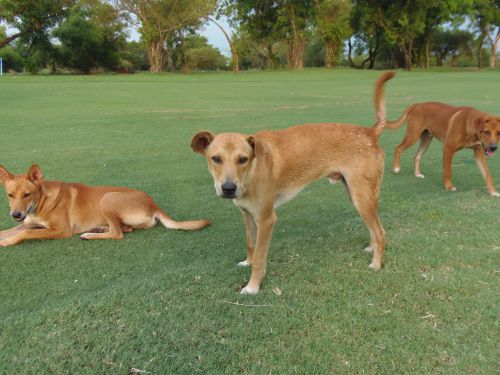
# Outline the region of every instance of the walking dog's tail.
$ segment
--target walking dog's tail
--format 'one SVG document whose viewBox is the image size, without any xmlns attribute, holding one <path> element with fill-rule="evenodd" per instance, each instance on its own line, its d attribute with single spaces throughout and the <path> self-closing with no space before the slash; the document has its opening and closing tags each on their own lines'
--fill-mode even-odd
<svg viewBox="0 0 500 375">
<path fill-rule="evenodd" d="M 390 71 L 382 74 L 378 79 L 375 85 L 374 102 L 376 113 L 376 123 L 373 128 L 375 133 L 378 137 L 383 131 L 386 125 L 386 108 L 384 96 L 384 87 L 386 82 L 394 77 L 396 73 L 394 71 Z"/>
<path fill-rule="evenodd" d="M 164 212 L 162 210 L 158 210 L 155 215 L 156 218 L 168 229 L 192 230 L 196 230 L 201 229 L 209 225 L 211 221 L 205 220 L 179 221 L 176 221 L 169 216 Z"/>
<path fill-rule="evenodd" d="M 386 128 L 391 129 L 397 129 L 401 127 L 407 119 L 413 109 L 414 109 L 415 105 L 410 105 L 412 106 L 407 107 L 403 113 L 400 118 L 394 121 L 387 121 L 386 124 Z"/>
</svg>

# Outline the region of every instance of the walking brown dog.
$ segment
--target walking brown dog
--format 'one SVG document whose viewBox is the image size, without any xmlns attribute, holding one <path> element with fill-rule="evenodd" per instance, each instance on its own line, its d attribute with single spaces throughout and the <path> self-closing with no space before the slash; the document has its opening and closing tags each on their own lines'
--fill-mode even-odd
<svg viewBox="0 0 500 375">
<path fill-rule="evenodd" d="M 13 175 L 0 165 L 0 180 L 4 185 L 9 201 L 12 217 L 23 224 L 11 229 L 0 232 L 0 246 L 9 246 L 31 239 L 47 239 L 66 238 L 78 233 L 83 233 L 81 239 L 121 239 L 124 232 L 130 232 L 135 228 L 151 228 L 159 221 L 167 228 L 172 229 L 195 230 L 203 228 L 210 223 L 206 220 L 185 221 L 179 222 L 174 220 L 161 210 L 150 196 L 142 191 L 121 187 L 112 187 L 106 186 L 92 187 L 77 183 L 67 183 L 59 181 L 44 181 L 41 169 L 36 165 L 32 165 L 27 174 Z"/>
<path fill-rule="evenodd" d="M 490 195 L 497 197 L 500 195 L 495 188 L 485 155 L 493 156 L 500 139 L 500 117 L 481 112 L 471 107 L 461 106 L 457 107 L 437 102 L 426 102 L 412 105 L 406 109 L 400 118 L 395 121 L 388 121 L 386 127 L 390 129 L 400 128 L 406 120 L 408 122 L 406 134 L 401 144 L 396 147 L 393 163 L 393 171 L 398 174 L 400 170 L 400 159 L 402 152 L 414 144 L 420 139 L 420 144 L 414 159 L 414 170 L 415 176 L 421 178 L 425 177 L 420 170 L 420 160 L 434 137 L 438 138 L 443 144 L 444 187 L 452 192 L 456 190 L 451 179 L 452 174 L 451 170 L 452 160 L 455 153 L 464 148 L 473 148 L 475 160 L 484 179 Z"/>
<path fill-rule="evenodd" d="M 191 146 L 194 151 L 207 157 L 209 169 L 214 179 L 216 194 L 221 197 L 232 199 L 242 212 L 246 228 L 247 258 L 238 264 L 242 266 L 252 265 L 252 273 L 248 284 L 241 290 L 241 294 L 254 294 L 258 292 L 265 273 L 266 259 L 276 218 L 275 209 L 293 198 L 307 185 L 320 178 L 328 177 L 331 183 L 342 181 L 346 187 L 352 201 L 370 231 L 370 245 L 365 250 L 374 252 L 370 267 L 377 271 L 381 268 L 384 249 L 385 235 L 377 212 L 379 195 L 384 166 L 384 153 L 378 143 L 378 139 L 384 128 L 386 119 L 383 92 L 385 82 L 394 76 L 395 72 L 386 72 L 377 80 L 374 96 L 378 119 L 374 127 L 368 128 L 346 124 L 331 123 L 298 125 L 279 131 L 262 131 L 250 136 L 237 133 L 222 133 L 215 135 L 207 131 L 201 131 L 193 137 Z"/>
</svg>

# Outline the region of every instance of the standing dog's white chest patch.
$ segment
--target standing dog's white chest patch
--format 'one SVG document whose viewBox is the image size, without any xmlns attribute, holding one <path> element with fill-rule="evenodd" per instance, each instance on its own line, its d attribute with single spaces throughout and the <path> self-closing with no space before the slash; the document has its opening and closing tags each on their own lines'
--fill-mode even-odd
<svg viewBox="0 0 500 375">
<path fill-rule="evenodd" d="M 299 188 L 291 189 L 277 193 L 277 194 L 274 201 L 274 207 L 275 209 L 291 200 L 292 199 L 304 188 L 302 187 Z"/>
</svg>

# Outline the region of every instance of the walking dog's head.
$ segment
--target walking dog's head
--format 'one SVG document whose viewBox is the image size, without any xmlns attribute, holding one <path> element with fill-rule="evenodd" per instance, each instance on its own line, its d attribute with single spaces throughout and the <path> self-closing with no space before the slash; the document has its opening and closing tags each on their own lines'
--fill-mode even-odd
<svg viewBox="0 0 500 375">
<path fill-rule="evenodd" d="M 478 133 L 478 137 L 485 151 L 488 156 L 493 156 L 497 148 L 500 141 L 500 117 L 488 116 L 482 116 L 475 119 L 475 123 L 474 124 Z"/>
<path fill-rule="evenodd" d="M 24 220 L 29 213 L 34 211 L 41 192 L 42 172 L 37 165 L 32 165 L 27 173 L 28 174 L 13 175 L 2 166 L 0 166 L 0 180 L 4 186 L 9 201 L 10 209 L 10 214 L 15 220 L 20 222 Z"/>
<path fill-rule="evenodd" d="M 260 142 L 253 136 L 248 136 L 237 133 L 223 133 L 215 135 L 207 131 L 201 131 L 194 136 L 190 145 L 194 151 L 203 155 L 207 158 L 209 170 L 213 176 L 216 193 L 219 197 L 234 199 L 242 197 L 245 193 L 247 184 L 247 180 L 252 168 L 253 163 L 256 156 L 256 150 L 259 146 Z"/>
</svg>

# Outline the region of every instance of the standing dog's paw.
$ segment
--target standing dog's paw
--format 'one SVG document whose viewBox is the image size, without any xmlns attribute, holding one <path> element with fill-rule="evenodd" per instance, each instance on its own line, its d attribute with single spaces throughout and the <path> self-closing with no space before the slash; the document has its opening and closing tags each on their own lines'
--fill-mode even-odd
<svg viewBox="0 0 500 375">
<path fill-rule="evenodd" d="M 240 294 L 245 295 L 254 295 L 258 293 L 259 292 L 259 288 L 253 288 L 248 285 L 241 289 Z"/>
<path fill-rule="evenodd" d="M 416 172 L 415 176 L 418 178 L 422 178 L 422 180 L 425 176 L 421 173 L 418 173 L 418 175 Z"/>
<path fill-rule="evenodd" d="M 490 195 L 494 197 L 500 197 L 500 193 L 499 193 L 495 191 L 493 192 L 491 192 Z"/>
<path fill-rule="evenodd" d="M 246 258 L 245 260 L 238 263 L 237 266 L 242 267 L 246 267 L 251 265 L 251 264 Z"/>
<path fill-rule="evenodd" d="M 393 173 L 398 174 L 400 172 L 400 168 L 398 167 L 396 167 L 392 169 Z"/>
<path fill-rule="evenodd" d="M 371 246 L 366 246 L 368 247 L 364 248 L 364 251 L 370 253 L 374 252 L 373 251 L 373 247 Z"/>
<path fill-rule="evenodd" d="M 375 271 L 379 271 L 381 269 L 381 265 L 376 263 L 373 260 L 369 266 L 369 268 L 370 268 Z"/>
</svg>

